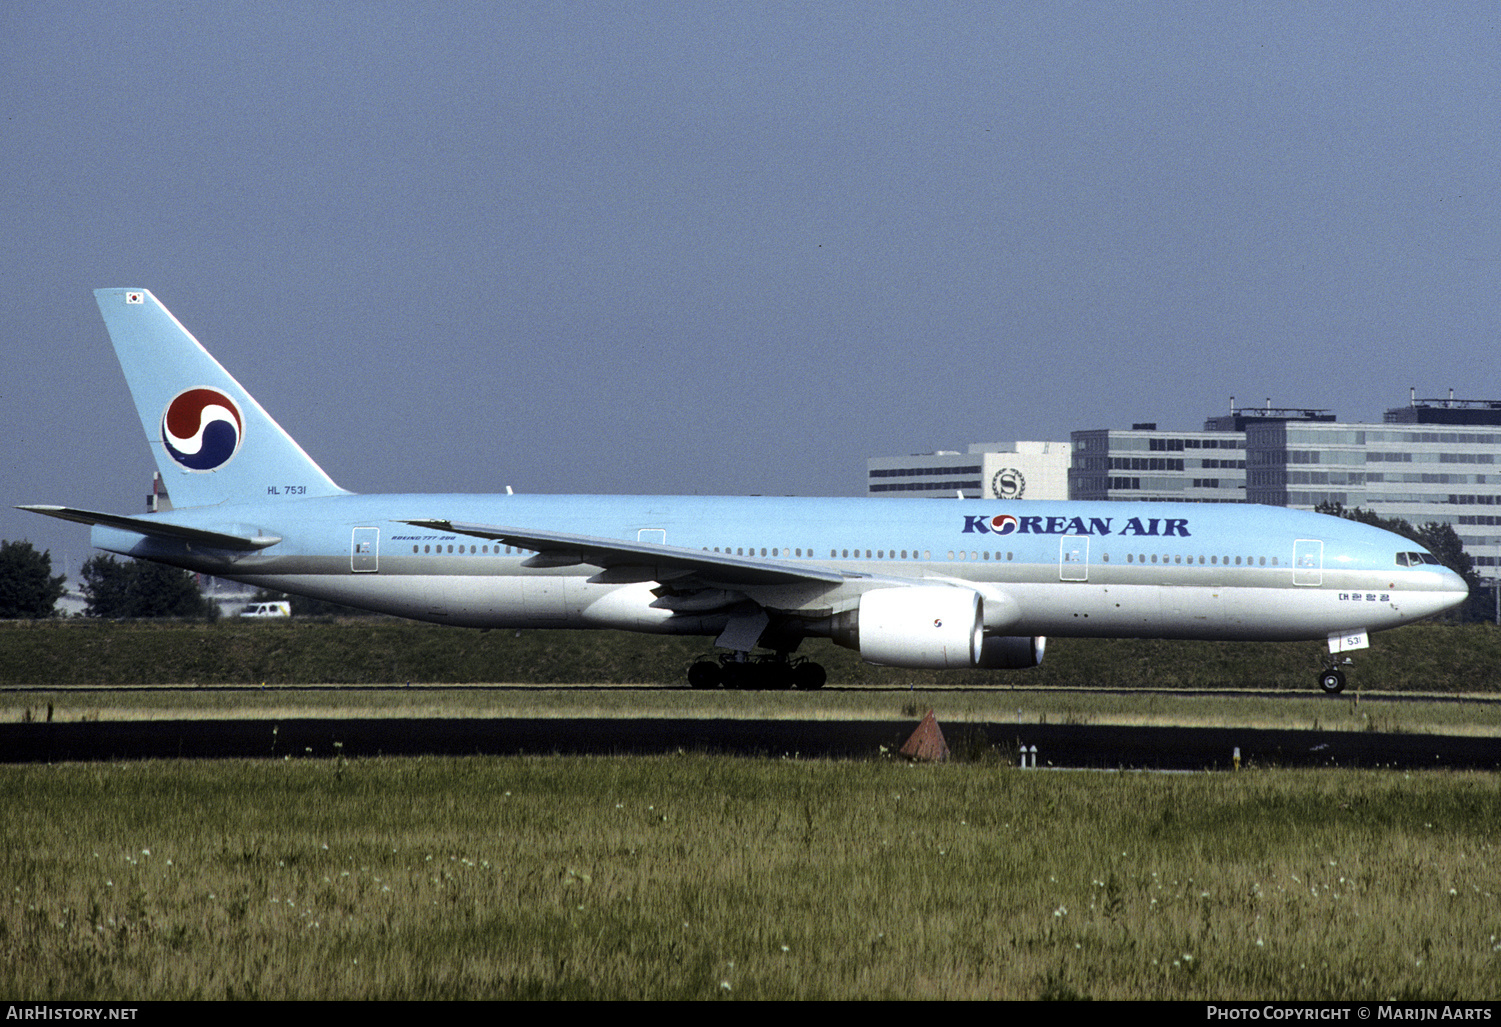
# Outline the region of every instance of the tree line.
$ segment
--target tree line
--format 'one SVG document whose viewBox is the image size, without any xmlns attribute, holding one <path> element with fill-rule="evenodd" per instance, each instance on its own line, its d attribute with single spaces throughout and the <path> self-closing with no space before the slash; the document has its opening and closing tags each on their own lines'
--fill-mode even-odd
<svg viewBox="0 0 1501 1027">
<path fill-rule="evenodd" d="M 81 592 L 85 600 L 84 616 L 109 619 L 170 617 L 214 618 L 219 608 L 203 595 L 191 572 L 145 561 L 129 560 L 122 562 L 104 553 L 88 559 L 81 569 Z M 29 541 L 0 541 L 0 619 L 38 619 L 56 616 L 56 603 L 66 592 L 66 575 L 53 575 L 50 551 L 37 552 Z"/>
</svg>

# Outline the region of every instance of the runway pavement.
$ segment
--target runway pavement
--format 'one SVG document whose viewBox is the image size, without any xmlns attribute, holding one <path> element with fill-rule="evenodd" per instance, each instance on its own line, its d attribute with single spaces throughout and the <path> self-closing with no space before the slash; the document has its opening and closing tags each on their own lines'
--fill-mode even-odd
<svg viewBox="0 0 1501 1027">
<path fill-rule="evenodd" d="M 748 757 L 864 759 L 895 751 L 916 727 L 916 720 L 861 721 L 813 720 L 382 718 L 378 719 L 172 720 L 0 724 L 0 762 L 27 763 L 153 759 L 304 758 L 446 755 L 722 753 Z M 1197 771 L 1230 769 L 1238 747 L 1242 766 L 1501 769 L 1501 745 L 1495 738 L 1369 732 L 1078 725 L 966 724 L 947 728 L 951 749 L 996 746 L 1009 759 L 1018 760 L 1021 747 L 1036 747 L 1037 767 Z"/>
</svg>

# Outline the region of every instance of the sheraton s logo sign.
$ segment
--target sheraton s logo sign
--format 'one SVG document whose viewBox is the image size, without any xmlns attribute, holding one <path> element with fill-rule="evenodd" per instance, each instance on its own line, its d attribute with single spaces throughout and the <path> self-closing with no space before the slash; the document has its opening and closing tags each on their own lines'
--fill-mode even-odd
<svg viewBox="0 0 1501 1027">
<path fill-rule="evenodd" d="M 1007 535 L 1016 534 L 1049 535 L 1066 535 L 1190 537 L 1189 518 L 1129 518 L 1117 529 L 1113 528 L 1114 517 L 1021 516 L 1002 514 L 991 516 L 965 516 L 962 533 Z"/>
</svg>

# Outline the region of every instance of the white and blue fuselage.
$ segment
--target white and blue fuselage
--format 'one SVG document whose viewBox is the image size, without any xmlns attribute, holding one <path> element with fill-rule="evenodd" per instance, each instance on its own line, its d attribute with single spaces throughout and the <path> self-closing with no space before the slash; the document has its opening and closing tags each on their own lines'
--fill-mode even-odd
<svg viewBox="0 0 1501 1027">
<path fill-rule="evenodd" d="M 588 627 L 713 636 L 722 648 L 740 654 L 762 646 L 786 655 L 803 636 L 831 637 L 874 662 L 916 667 L 1022 667 L 1038 662 L 1044 636 L 1330 641 L 1331 652 L 1363 645 L 1367 633 L 1435 615 L 1464 600 L 1465 581 L 1406 538 L 1355 522 L 1296 510 L 1246 505 L 740 497 L 487 495 L 354 495 L 339 488 L 157 301 L 145 290 L 98 290 L 97 296 L 175 510 L 128 517 L 54 506 L 29 509 L 91 524 L 96 547 L 268 588 L 432 622 L 483 628 Z"/>
<path fill-rule="evenodd" d="M 281 540 L 263 551 L 235 552 L 99 524 L 92 530 L 95 547 L 271 588 L 417 619 L 474 627 L 571 626 L 717 635 L 735 604 L 748 599 L 778 613 L 813 620 L 854 609 L 865 592 L 917 583 L 975 589 L 984 597 L 984 628 L 991 634 L 1270 640 L 1297 640 L 1392 627 L 1441 612 L 1467 593 L 1461 578 L 1437 563 L 1423 563 L 1411 541 L 1356 522 L 1281 508 L 1228 505 L 718 497 L 450 495 L 349 495 L 144 515 L 139 521 L 275 535 Z M 558 545 L 543 550 L 527 526 L 545 526 L 547 533 L 621 542 L 633 546 L 608 568 L 574 559 Z M 719 610 L 688 602 L 657 602 L 686 565 L 683 550 L 707 563 L 688 571 L 722 593 Z M 755 567 L 784 571 L 785 580 L 755 580 Z M 492 525 L 494 537 L 455 529 L 453 525 Z M 834 575 L 838 580 L 800 578 L 799 572 Z"/>
</svg>

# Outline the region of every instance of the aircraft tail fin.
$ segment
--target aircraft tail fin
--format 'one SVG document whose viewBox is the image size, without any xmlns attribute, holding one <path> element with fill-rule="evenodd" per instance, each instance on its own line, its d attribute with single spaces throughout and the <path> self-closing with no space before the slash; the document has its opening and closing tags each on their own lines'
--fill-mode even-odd
<svg viewBox="0 0 1501 1027">
<path fill-rule="evenodd" d="M 178 508 L 260 500 L 281 495 L 317 496 L 345 494 L 234 378 L 230 375 L 147 289 L 113 288 L 94 292 L 159 470 Z"/>
</svg>

